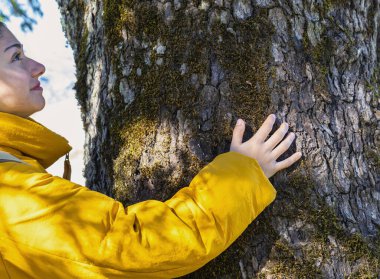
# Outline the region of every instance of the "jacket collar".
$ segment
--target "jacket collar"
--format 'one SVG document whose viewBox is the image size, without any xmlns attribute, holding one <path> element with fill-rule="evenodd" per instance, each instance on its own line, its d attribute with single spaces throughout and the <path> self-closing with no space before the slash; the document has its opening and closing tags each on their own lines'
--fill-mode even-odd
<svg viewBox="0 0 380 279">
<path fill-rule="evenodd" d="M 63 137 L 50 130 L 41 124 L 29 117 L 27 118 L 20 117 L 12 114 L 0 112 L 0 149 L 15 155 L 21 155 L 30 157 L 36 160 L 45 168 L 49 167 L 61 157 L 72 149 L 67 140 Z"/>
</svg>

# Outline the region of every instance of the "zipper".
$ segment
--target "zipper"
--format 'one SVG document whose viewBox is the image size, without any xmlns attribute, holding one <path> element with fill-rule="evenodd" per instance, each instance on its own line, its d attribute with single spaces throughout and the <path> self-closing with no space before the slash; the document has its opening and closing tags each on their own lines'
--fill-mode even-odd
<svg viewBox="0 0 380 279">
<path fill-rule="evenodd" d="M 69 157 L 69 153 L 67 153 L 65 158 L 64 165 L 64 169 L 63 178 L 67 180 L 71 180 L 71 166 Z"/>
</svg>

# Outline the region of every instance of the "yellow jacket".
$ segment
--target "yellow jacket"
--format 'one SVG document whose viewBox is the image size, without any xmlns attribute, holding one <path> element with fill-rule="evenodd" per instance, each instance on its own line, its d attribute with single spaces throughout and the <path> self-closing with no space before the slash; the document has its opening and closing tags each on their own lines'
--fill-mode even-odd
<svg viewBox="0 0 380 279">
<path fill-rule="evenodd" d="M 226 249 L 264 209 L 268 205 L 275 199 L 276 191 L 264 174 L 256 160 L 233 152 L 222 154 L 200 171 L 188 186 L 181 189 L 170 199 L 166 201 L 149 200 L 125 207 L 119 202 L 107 196 L 46 172 L 46 168 L 71 149 L 66 140 L 30 118 L 23 118 L 0 112 L 0 149 L 26 162 L 0 162 L 0 278 L 161 278 L 171 278 L 183 275 L 198 269 Z"/>
</svg>

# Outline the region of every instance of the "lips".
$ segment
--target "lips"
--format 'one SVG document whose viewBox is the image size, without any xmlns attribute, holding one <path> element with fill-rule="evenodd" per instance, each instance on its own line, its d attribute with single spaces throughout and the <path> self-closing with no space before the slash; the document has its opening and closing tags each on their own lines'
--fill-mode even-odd
<svg viewBox="0 0 380 279">
<path fill-rule="evenodd" d="M 35 90 L 42 89 L 41 85 L 40 87 L 40 82 L 39 82 L 30 90 Z"/>
</svg>

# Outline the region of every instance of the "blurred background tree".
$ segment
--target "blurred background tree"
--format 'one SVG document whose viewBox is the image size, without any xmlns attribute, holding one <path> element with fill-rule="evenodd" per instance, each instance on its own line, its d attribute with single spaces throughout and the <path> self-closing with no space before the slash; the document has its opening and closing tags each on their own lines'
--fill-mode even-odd
<svg viewBox="0 0 380 279">
<path fill-rule="evenodd" d="M 36 15 L 42 17 L 43 15 L 39 1 L 40 0 L 29 0 L 24 3 L 26 1 L 10 0 L 0 0 L 0 21 L 5 22 L 9 21 L 11 17 L 18 17 L 22 18 L 21 27 L 22 31 L 26 32 L 33 30 L 33 25 L 37 23 L 36 19 L 29 15 L 27 9 L 28 5 L 32 9 L 33 15 Z"/>
</svg>

